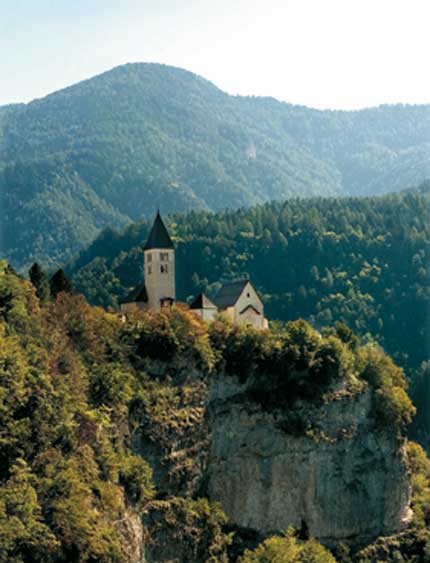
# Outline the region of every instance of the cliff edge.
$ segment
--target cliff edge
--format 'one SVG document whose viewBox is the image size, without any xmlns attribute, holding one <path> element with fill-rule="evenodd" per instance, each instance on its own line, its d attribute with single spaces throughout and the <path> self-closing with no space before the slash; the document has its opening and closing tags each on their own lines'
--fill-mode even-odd
<svg viewBox="0 0 430 563">
<path fill-rule="evenodd" d="M 214 381 L 209 398 L 210 426 L 212 433 L 210 461 L 209 496 L 212 501 L 218 501 L 231 521 L 242 527 L 255 529 L 265 535 L 284 531 L 291 525 L 298 529 L 303 529 L 326 545 L 333 545 L 343 540 L 355 544 L 364 544 L 382 535 L 388 535 L 404 528 L 411 518 L 410 501 L 411 491 L 404 441 L 392 430 L 378 428 L 372 409 L 374 391 L 368 386 L 356 394 L 346 393 L 339 389 L 331 395 L 331 400 L 317 406 L 306 406 L 313 427 L 301 434 L 285 431 L 281 414 L 268 412 L 246 398 L 246 385 L 225 377 Z"/>
</svg>

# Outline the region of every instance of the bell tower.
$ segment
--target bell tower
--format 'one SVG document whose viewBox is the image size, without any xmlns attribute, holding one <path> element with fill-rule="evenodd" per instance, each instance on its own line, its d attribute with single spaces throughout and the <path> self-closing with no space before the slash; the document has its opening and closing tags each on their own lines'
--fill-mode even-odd
<svg viewBox="0 0 430 563">
<path fill-rule="evenodd" d="M 165 306 L 169 306 L 176 300 L 175 279 L 175 252 L 173 243 L 158 211 L 153 225 L 144 248 L 144 262 L 145 284 L 147 295 L 147 309 L 158 310 Z"/>
</svg>

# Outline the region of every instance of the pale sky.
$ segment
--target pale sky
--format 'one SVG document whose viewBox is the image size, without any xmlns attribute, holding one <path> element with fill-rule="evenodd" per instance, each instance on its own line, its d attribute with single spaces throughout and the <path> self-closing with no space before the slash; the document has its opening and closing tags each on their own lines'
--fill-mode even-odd
<svg viewBox="0 0 430 563">
<path fill-rule="evenodd" d="M 349 109 L 373 106 L 385 103 L 430 103 L 429 42 L 430 0 L 0 0 L 0 105 L 31 100 L 127 62 L 159 62 L 184 68 L 205 77 L 227 92 L 234 94 L 272 96 L 284 101 L 320 108 Z"/>
</svg>

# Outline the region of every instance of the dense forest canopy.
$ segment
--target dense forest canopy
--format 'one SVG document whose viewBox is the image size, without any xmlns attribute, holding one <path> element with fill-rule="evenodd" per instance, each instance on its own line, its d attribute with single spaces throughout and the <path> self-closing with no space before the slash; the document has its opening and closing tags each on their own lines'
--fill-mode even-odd
<svg viewBox="0 0 430 563">
<path fill-rule="evenodd" d="M 49 266 L 58 266 L 91 241 L 105 225 L 121 226 L 149 215 L 157 204 L 166 212 L 203 209 L 218 210 L 252 205 L 293 196 L 348 194 L 377 194 L 417 185 L 430 175 L 430 106 L 387 106 L 359 111 L 319 111 L 266 98 L 230 96 L 202 78 L 183 70 L 156 64 L 129 64 L 30 103 L 0 108 L 0 200 L 3 220 L 0 250 L 17 267 L 27 266 L 36 259 Z"/>
</svg>

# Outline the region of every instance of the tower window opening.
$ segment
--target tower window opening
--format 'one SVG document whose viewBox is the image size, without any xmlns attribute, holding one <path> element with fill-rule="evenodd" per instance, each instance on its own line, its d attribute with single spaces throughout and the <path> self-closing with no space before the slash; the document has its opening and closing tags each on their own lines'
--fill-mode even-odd
<svg viewBox="0 0 430 563">
<path fill-rule="evenodd" d="M 152 254 L 150 253 L 149 252 L 147 258 L 148 262 L 151 262 L 152 260 Z"/>
<path fill-rule="evenodd" d="M 168 266 L 169 265 L 165 264 L 160 266 L 160 272 L 163 273 L 168 273 Z"/>
<path fill-rule="evenodd" d="M 167 261 L 169 260 L 169 256 L 167 252 L 160 252 L 160 260 L 163 261 Z"/>
<path fill-rule="evenodd" d="M 149 275 L 152 274 L 152 268 L 149 264 L 148 269 L 148 273 Z"/>
</svg>

